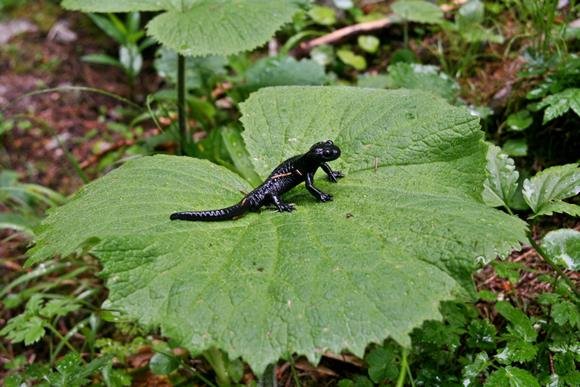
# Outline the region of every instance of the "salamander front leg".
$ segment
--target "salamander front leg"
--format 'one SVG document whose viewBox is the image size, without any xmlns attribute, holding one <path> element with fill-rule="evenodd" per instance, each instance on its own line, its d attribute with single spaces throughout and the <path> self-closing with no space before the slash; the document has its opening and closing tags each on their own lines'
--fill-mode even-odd
<svg viewBox="0 0 580 387">
<path fill-rule="evenodd" d="M 305 185 L 308 190 L 314 197 L 323 202 L 329 201 L 332 200 L 332 196 L 321 191 L 315 187 L 314 188 L 313 182 L 313 178 L 314 174 L 312 173 L 307 173 L 306 176 L 305 181 Z"/>
<path fill-rule="evenodd" d="M 294 205 L 287 203 L 282 202 L 282 201 L 279 196 L 275 195 L 271 195 L 271 199 L 274 204 L 279 212 L 291 212 L 295 209 Z"/>
<path fill-rule="evenodd" d="M 320 165 L 323 170 L 327 175 L 329 180 L 332 182 L 337 183 L 337 179 L 340 178 L 344 177 L 343 173 L 339 171 L 333 171 L 329 165 L 325 162 Z"/>
</svg>

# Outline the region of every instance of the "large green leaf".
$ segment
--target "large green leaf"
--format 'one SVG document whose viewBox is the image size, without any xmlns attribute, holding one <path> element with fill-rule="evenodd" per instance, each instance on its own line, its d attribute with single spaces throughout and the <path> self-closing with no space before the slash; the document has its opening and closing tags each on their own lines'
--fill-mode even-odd
<svg viewBox="0 0 580 387">
<path fill-rule="evenodd" d="M 164 45 L 184 55 L 202 56 L 209 55 L 227 55 L 252 49 L 266 42 L 281 25 L 290 21 L 293 15 L 298 9 L 297 2 L 286 0 L 156 0 L 99 0 L 66 0 L 62 3 L 65 8 L 90 12 L 166 11 L 152 19 L 147 26 L 148 33 Z"/>
<path fill-rule="evenodd" d="M 298 352 L 315 362 L 326 349 L 336 352 L 346 349 L 361 356 L 367 344 L 390 336 L 402 344 L 409 344 L 409 332 L 427 319 L 439 318 L 438 302 L 452 297 L 458 283 L 466 285 L 477 257 L 490 257 L 503 253 L 525 240 L 525 223 L 482 204 L 480 196 L 485 176 L 485 146 L 476 118 L 430 94 L 406 90 L 390 91 L 353 88 L 309 87 L 263 88 L 242 105 L 245 143 L 259 175 L 264 177 L 283 159 L 303 152 L 314 142 L 333 138 L 344 153 L 333 165 L 347 175 L 336 185 L 318 177 L 316 185 L 335 196 L 331 203 L 316 203 L 302 186 L 285 197 L 298 206 L 296 212 L 283 214 L 265 210 L 234 221 L 210 223 L 168 221 L 171 211 L 216 208 L 236 203 L 252 186 L 230 171 L 202 160 L 170 156 L 145 157 L 131 162 L 83 188 L 68 204 L 50 213 L 40 230 L 36 247 L 32 250 L 31 263 L 56 254 L 68 255 L 84 245 L 101 260 L 110 294 L 107 306 L 119 309 L 146 325 L 161 326 L 163 333 L 195 352 L 214 346 L 225 350 L 233 358 L 241 356 L 258 372 L 281 357 Z"/>
<path fill-rule="evenodd" d="M 86 12 L 99 12 L 104 13 L 142 11 L 156 11 L 168 9 L 173 7 L 171 0 L 101 0 L 97 1 L 91 0 L 63 0 L 61 4 L 65 9 L 76 10 Z"/>
<path fill-rule="evenodd" d="M 270 39 L 277 29 L 282 25 L 290 21 L 297 8 L 294 2 L 286 0 L 198 0 L 188 11 L 172 10 L 158 16 L 148 24 L 148 32 L 157 40 L 172 49 L 186 55 L 227 55 L 255 48 Z"/>
</svg>

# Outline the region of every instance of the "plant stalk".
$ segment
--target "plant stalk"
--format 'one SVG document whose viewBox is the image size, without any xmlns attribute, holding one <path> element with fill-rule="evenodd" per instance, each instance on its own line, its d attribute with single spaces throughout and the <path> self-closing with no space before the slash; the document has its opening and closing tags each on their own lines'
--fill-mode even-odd
<svg viewBox="0 0 580 387">
<path fill-rule="evenodd" d="M 258 384 L 259 387 L 277 387 L 277 382 L 275 372 L 275 364 L 271 364 L 270 363 L 264 371 L 264 372 L 259 379 Z"/>
<path fill-rule="evenodd" d="M 212 367 L 216 375 L 217 381 L 218 386 L 230 386 L 231 382 L 226 366 L 222 352 L 218 348 L 213 347 L 208 350 L 204 352 L 204 356 L 209 363 Z"/>
<path fill-rule="evenodd" d="M 401 353 L 401 358 L 400 371 L 398 379 L 396 385 L 396 387 L 403 387 L 405 383 L 406 376 L 408 371 L 408 363 L 407 359 L 408 353 L 408 349 L 403 347 Z"/>
<path fill-rule="evenodd" d="M 178 115 L 178 122 L 180 138 L 179 151 L 181 155 L 186 154 L 187 145 L 189 142 L 190 138 L 186 120 L 186 101 L 185 97 L 186 91 L 185 68 L 185 63 L 186 59 L 184 55 L 178 53 L 177 72 L 177 93 Z"/>
<path fill-rule="evenodd" d="M 406 20 L 405 19 L 403 23 L 404 41 L 404 45 L 405 49 L 407 49 L 409 48 L 408 39 L 408 21 Z"/>
</svg>

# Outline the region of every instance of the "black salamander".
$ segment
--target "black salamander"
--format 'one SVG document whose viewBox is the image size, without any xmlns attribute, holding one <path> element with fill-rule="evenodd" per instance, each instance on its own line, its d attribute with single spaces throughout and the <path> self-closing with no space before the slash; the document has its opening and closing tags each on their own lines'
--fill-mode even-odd
<svg viewBox="0 0 580 387">
<path fill-rule="evenodd" d="M 213 221 L 234 220 L 242 216 L 249 211 L 256 212 L 262 207 L 268 205 L 274 205 L 279 212 L 290 212 L 294 210 L 294 205 L 282 201 L 281 196 L 304 181 L 307 189 L 315 198 L 323 202 L 332 200 L 332 196 L 321 191 L 313 185 L 314 175 L 319 167 L 327 174 L 329 180 L 336 183 L 338 178 L 344 177 L 341 172 L 332 170 L 327 162 L 338 159 L 341 154 L 339 147 L 330 140 L 316 143 L 304 154 L 287 159 L 278 166 L 273 171 L 261 185 L 248 194 L 238 203 L 230 207 L 214 210 L 177 212 L 170 215 L 170 220 Z"/>
</svg>

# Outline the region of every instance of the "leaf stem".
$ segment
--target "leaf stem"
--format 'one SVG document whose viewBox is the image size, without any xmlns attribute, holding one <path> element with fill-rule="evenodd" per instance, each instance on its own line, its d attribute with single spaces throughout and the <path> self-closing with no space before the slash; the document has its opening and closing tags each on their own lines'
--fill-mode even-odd
<svg viewBox="0 0 580 387">
<path fill-rule="evenodd" d="M 58 92 L 76 91 L 96 93 L 110 97 L 126 104 L 136 109 L 137 110 L 142 111 L 143 107 L 132 101 L 119 95 L 103 90 L 95 88 L 82 86 L 59 86 L 61 87 L 49 88 L 40 90 L 27 93 L 18 97 L 12 102 L 13 104 L 23 99 L 28 97 L 47 93 Z"/>
<path fill-rule="evenodd" d="M 276 387 L 277 383 L 275 373 L 275 364 L 271 364 L 269 365 L 268 365 L 259 379 L 258 386 L 261 387 Z"/>
<path fill-rule="evenodd" d="M 406 375 L 408 371 L 408 363 L 407 359 L 408 353 L 408 349 L 403 347 L 401 351 L 401 356 L 402 356 L 401 360 L 400 371 L 398 379 L 396 385 L 396 387 L 403 387 L 405 382 Z"/>
<path fill-rule="evenodd" d="M 65 345 L 73 352 L 77 352 L 77 351 L 70 343 L 68 339 L 63 336 L 49 323 L 45 323 L 44 326 L 48 329 Z M 50 362 L 50 364 L 53 365 L 56 359 L 57 353 L 54 353 L 51 349 Z"/>
<path fill-rule="evenodd" d="M 299 377 L 296 371 L 295 362 L 293 357 L 291 355 L 290 358 L 290 363 L 292 376 L 296 387 L 301 387 L 302 385 L 300 382 Z"/>
<path fill-rule="evenodd" d="M 216 374 L 217 380 L 217 384 L 220 386 L 230 386 L 231 384 L 230 378 L 225 364 L 223 354 L 217 347 L 213 347 L 208 350 L 204 352 L 204 356 L 211 366 Z"/>
<path fill-rule="evenodd" d="M 178 53 L 177 74 L 177 93 L 178 115 L 178 121 L 180 137 L 180 154 L 185 154 L 188 142 L 189 142 L 189 136 L 186 119 L 185 98 L 186 87 L 185 72 L 185 63 L 186 59 L 184 55 Z"/>
<path fill-rule="evenodd" d="M 403 22 L 404 41 L 404 45 L 405 49 L 407 49 L 409 48 L 408 39 L 408 21 L 405 19 Z"/>
</svg>

